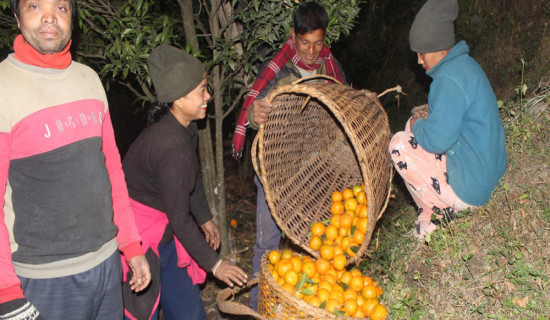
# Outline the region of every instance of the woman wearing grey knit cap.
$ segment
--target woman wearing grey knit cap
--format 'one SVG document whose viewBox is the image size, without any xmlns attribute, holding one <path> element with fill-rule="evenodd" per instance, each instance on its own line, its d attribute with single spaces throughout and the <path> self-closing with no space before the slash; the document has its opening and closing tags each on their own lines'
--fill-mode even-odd
<svg viewBox="0 0 550 320">
<path fill-rule="evenodd" d="M 197 153 L 197 126 L 194 120 L 205 118 L 207 106 L 210 95 L 207 89 L 206 71 L 202 63 L 182 50 L 164 43 L 153 50 L 148 60 L 149 71 L 159 102 L 151 109 L 150 124 L 139 136 L 129 149 L 123 161 L 123 167 L 137 225 L 145 248 L 151 248 L 147 256 L 160 276 L 157 286 L 151 286 L 150 291 L 138 296 L 125 291 L 125 311 L 128 318 L 151 319 L 158 317 L 158 284 L 160 284 L 160 303 L 165 319 L 207 319 L 198 286 L 205 281 L 206 273 L 211 271 L 215 277 L 230 286 L 246 284 L 247 274 L 229 261 L 221 259 L 216 251 L 220 245 L 219 231 L 213 221 L 204 191 Z"/>
<path fill-rule="evenodd" d="M 417 53 L 418 62 L 433 80 L 430 86 L 427 105 L 413 108 L 412 114 L 403 131 L 396 133 L 390 141 L 389 152 L 395 167 L 404 180 L 409 191 L 418 208 L 418 220 L 413 234 L 421 240 L 442 225 L 454 219 L 455 212 L 483 205 L 488 201 L 493 190 L 505 172 L 507 159 L 505 150 L 503 126 L 499 114 L 496 97 L 483 70 L 469 54 L 469 49 L 465 41 L 455 43 L 454 22 L 458 14 L 458 4 L 456 0 L 428 0 L 417 13 L 410 31 L 409 38 L 411 50 Z"/>
</svg>

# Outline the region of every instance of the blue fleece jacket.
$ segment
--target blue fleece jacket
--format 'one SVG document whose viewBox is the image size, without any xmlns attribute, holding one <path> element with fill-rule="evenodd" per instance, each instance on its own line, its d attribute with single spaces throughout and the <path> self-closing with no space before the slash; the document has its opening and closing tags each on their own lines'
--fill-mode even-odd
<svg viewBox="0 0 550 320">
<path fill-rule="evenodd" d="M 471 205 L 483 205 L 488 201 L 493 190 L 505 172 L 507 159 L 505 148 L 504 130 L 499 113 L 496 98 L 488 79 L 480 66 L 469 54 L 469 49 L 465 41 L 461 41 L 452 48 L 446 57 L 426 73 L 433 78 L 428 97 L 429 113 L 428 119 L 420 119 L 414 123 L 413 132 L 420 146 L 429 153 L 447 153 L 447 171 L 449 182 L 453 190 L 461 200 Z"/>
</svg>

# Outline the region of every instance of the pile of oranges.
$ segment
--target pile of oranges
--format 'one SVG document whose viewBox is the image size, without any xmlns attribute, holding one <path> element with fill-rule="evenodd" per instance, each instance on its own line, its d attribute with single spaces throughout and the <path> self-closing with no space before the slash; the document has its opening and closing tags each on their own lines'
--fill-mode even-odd
<svg viewBox="0 0 550 320">
<path fill-rule="evenodd" d="M 315 261 L 309 257 L 300 255 L 288 249 L 280 251 L 275 250 L 268 252 L 269 271 L 277 283 L 286 291 L 310 304 L 324 309 L 338 316 L 347 316 L 359 318 L 370 317 L 371 320 L 377 320 L 386 319 L 387 311 L 385 307 L 379 303 L 378 298 L 384 292 L 371 277 L 365 275 L 358 269 L 346 270 L 345 263 L 337 260 L 330 261 L 321 257 Z"/>
<path fill-rule="evenodd" d="M 363 242 L 367 231 L 368 220 L 367 213 L 367 200 L 363 185 L 356 185 L 351 188 L 347 188 L 342 191 L 334 191 L 331 196 L 332 204 L 330 209 L 332 214 L 330 220 L 322 222 L 315 222 L 311 227 L 311 235 L 309 241 L 309 245 L 312 250 L 319 251 L 321 257 L 326 260 L 332 261 L 337 269 L 342 269 L 344 268 L 347 257 L 353 257 Z"/>
</svg>

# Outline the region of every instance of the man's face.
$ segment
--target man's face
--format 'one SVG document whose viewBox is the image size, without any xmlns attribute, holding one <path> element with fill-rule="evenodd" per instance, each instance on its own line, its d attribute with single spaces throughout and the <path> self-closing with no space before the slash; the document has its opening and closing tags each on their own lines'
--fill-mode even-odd
<svg viewBox="0 0 550 320">
<path fill-rule="evenodd" d="M 25 40 L 38 51 L 43 54 L 48 54 L 60 52 L 65 48 L 71 38 L 72 28 L 72 14 L 69 0 L 21 0 L 19 4 L 19 16 L 16 16 L 17 23 Z"/>
<path fill-rule="evenodd" d="M 322 29 L 317 29 L 309 33 L 303 34 L 295 34 L 294 28 L 293 30 L 292 28 L 291 33 L 296 46 L 296 50 L 302 61 L 308 65 L 315 64 L 323 47 L 324 43 L 324 39 L 325 35 Z"/>
</svg>

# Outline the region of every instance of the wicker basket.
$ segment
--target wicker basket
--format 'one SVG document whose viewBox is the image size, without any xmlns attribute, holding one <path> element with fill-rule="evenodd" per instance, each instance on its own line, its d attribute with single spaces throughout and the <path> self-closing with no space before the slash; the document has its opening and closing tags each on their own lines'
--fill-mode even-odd
<svg viewBox="0 0 550 320">
<path fill-rule="evenodd" d="M 308 246 L 311 223 L 330 219 L 331 193 L 336 190 L 341 190 L 363 182 L 368 204 L 368 224 L 365 238 L 356 255 L 348 260 L 348 264 L 357 263 L 366 251 L 376 224 L 386 207 L 390 192 L 390 182 L 393 172 L 387 149 L 390 137 L 389 123 L 385 112 L 380 103 L 367 96 L 366 92 L 332 81 L 327 77 L 304 78 L 293 84 L 280 87 L 271 92 L 266 99 L 272 103 L 272 110 L 266 123 L 261 125 L 252 147 L 252 154 L 255 170 L 264 188 L 267 202 L 275 221 L 289 239 L 316 258 L 320 255 Z"/>
<path fill-rule="evenodd" d="M 318 319 L 347 320 L 358 319 L 347 316 L 337 316 L 325 310 L 307 303 L 284 290 L 275 280 L 269 271 L 269 263 L 266 252 L 262 257 L 260 275 L 260 279 L 254 279 L 247 286 L 252 286 L 259 283 L 258 311 L 256 312 L 247 306 L 235 301 L 229 301 L 226 299 L 232 297 L 240 291 L 240 288 L 228 288 L 221 291 L 217 297 L 217 303 L 220 310 L 225 313 L 241 315 L 249 315 L 261 320 L 270 319 L 290 319 L 297 320 L 306 319 L 311 320 Z"/>
</svg>

